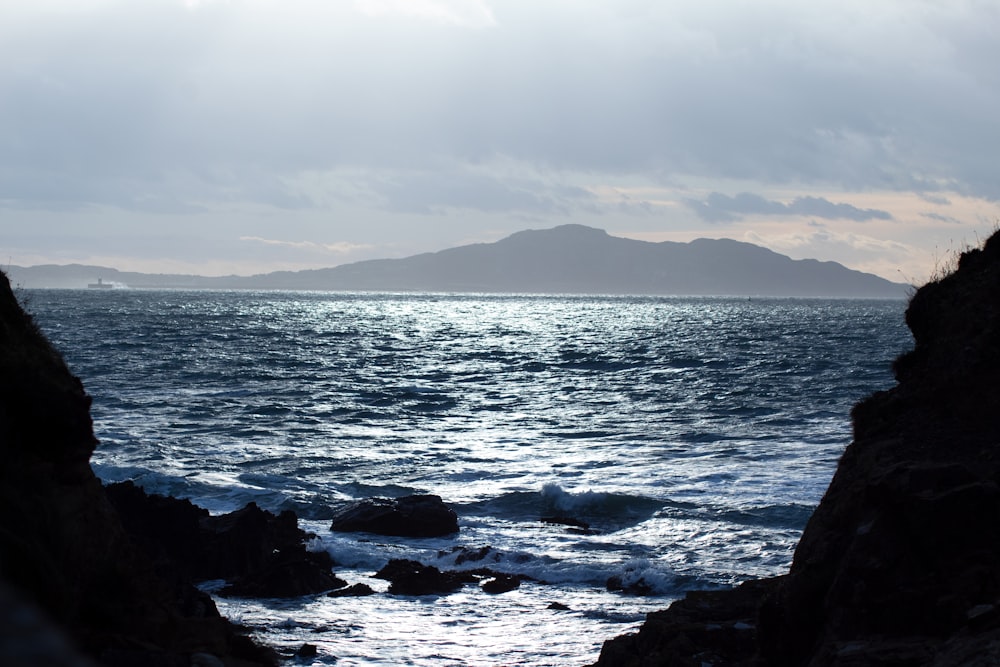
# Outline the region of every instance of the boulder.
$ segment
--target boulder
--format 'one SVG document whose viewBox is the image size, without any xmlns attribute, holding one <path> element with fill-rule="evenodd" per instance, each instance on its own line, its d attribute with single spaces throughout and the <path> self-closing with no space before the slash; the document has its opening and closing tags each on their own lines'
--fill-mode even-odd
<svg viewBox="0 0 1000 667">
<path fill-rule="evenodd" d="M 394 499 L 371 498 L 351 503 L 335 512 L 330 529 L 337 532 L 366 532 L 389 536 L 416 537 L 440 537 L 458 532 L 457 515 L 437 495 L 412 495 Z"/>
<path fill-rule="evenodd" d="M 344 587 L 328 592 L 327 597 L 360 597 L 374 594 L 375 592 L 371 587 L 363 583 L 359 583 Z"/>
<path fill-rule="evenodd" d="M 521 578 L 515 575 L 496 573 L 493 577 L 485 580 L 481 584 L 481 589 L 485 592 L 491 594 L 499 594 L 511 591 L 520 587 L 521 583 Z"/>
<path fill-rule="evenodd" d="M 397 595 L 444 595 L 457 591 L 466 583 L 477 581 L 476 577 L 468 573 L 452 571 L 442 572 L 438 568 L 420 563 L 416 561 L 400 559 L 393 559 L 375 574 L 375 577 L 390 581 L 389 593 Z"/>
</svg>

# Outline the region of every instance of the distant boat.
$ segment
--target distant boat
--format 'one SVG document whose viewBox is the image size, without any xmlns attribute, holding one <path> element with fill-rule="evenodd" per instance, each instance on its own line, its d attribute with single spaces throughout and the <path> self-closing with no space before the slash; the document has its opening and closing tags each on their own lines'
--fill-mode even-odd
<svg viewBox="0 0 1000 667">
<path fill-rule="evenodd" d="M 93 289 L 112 289 L 115 287 L 114 283 L 104 283 L 102 278 L 98 278 L 98 282 L 88 284 L 88 288 Z"/>
</svg>

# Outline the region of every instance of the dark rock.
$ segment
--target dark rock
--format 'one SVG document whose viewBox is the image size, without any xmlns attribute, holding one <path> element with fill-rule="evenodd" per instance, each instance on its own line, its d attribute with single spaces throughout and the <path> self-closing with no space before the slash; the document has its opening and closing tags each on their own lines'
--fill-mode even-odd
<svg viewBox="0 0 1000 667">
<path fill-rule="evenodd" d="M 298 650 L 296 653 L 296 657 L 301 658 L 315 658 L 318 654 L 318 650 L 316 646 L 308 643 L 304 643 Z"/>
<path fill-rule="evenodd" d="M 473 549 L 466 547 L 456 547 L 452 549 L 451 553 L 456 554 L 455 560 L 455 564 L 458 565 L 469 562 L 480 562 L 484 560 L 488 557 L 495 562 L 499 559 L 499 553 L 494 550 L 491 546 L 484 546 L 478 549 Z"/>
<path fill-rule="evenodd" d="M 457 514 L 445 505 L 440 497 L 435 495 L 412 495 L 394 499 L 372 498 L 352 503 L 336 512 L 331 525 L 331 530 L 339 532 L 367 532 L 381 535 L 411 537 L 438 537 L 452 534 L 458 531 Z"/>
<path fill-rule="evenodd" d="M 559 611 L 569 611 L 572 609 L 568 605 L 558 602 L 551 602 L 547 607 L 547 609 Z"/>
<path fill-rule="evenodd" d="M 590 525 L 588 523 L 578 519 L 570 517 L 556 516 L 546 516 L 539 519 L 543 523 L 566 526 L 572 528 L 584 533 L 589 533 L 590 529 Z"/>
<path fill-rule="evenodd" d="M 298 597 L 315 594 L 345 587 L 347 583 L 332 574 L 329 565 L 316 558 L 316 554 L 306 551 L 303 545 L 277 551 L 259 568 L 237 578 L 218 592 L 224 596 L 255 597 Z"/>
<path fill-rule="evenodd" d="M 122 517 L 126 529 L 152 558 L 164 576 L 175 570 L 182 576 L 197 581 L 224 579 L 230 583 L 220 594 L 250 597 L 292 597 L 320 593 L 346 585 L 331 573 L 333 562 L 325 552 L 309 552 L 303 542 L 311 536 L 298 527 L 296 515 L 288 511 L 276 515 L 250 503 L 240 510 L 215 516 L 185 500 L 147 493 L 129 481 L 106 486 L 106 493 Z"/>
<path fill-rule="evenodd" d="M 997 232 L 979 249 L 962 254 L 957 271 L 916 291 L 905 316 L 915 339 L 915 348 L 895 361 L 896 386 L 860 402 L 852 412 L 854 440 L 844 453 L 827 492 L 805 528 L 788 574 L 775 580 L 748 583 L 733 591 L 691 595 L 662 612 L 651 615 L 638 634 L 606 642 L 598 665 L 711 664 L 797 666 L 934 665 L 938 667 L 996 664 L 1000 656 L 1000 570 L 1000 382 L 1000 236 Z M 740 631 L 717 634 L 739 616 Z"/>
<path fill-rule="evenodd" d="M 485 581 L 481 584 L 481 588 L 484 592 L 492 594 L 501 594 L 519 588 L 521 584 L 521 580 L 517 575 L 502 574 L 498 574 L 492 578 Z"/>
<path fill-rule="evenodd" d="M 201 520 L 209 517 L 208 511 L 193 504 L 189 501 L 155 494 L 148 494 L 140 487 L 129 481 L 106 485 L 105 490 L 108 498 L 120 516 L 123 525 L 133 540 L 151 557 L 161 573 L 173 569 L 179 576 L 196 581 L 223 577 L 213 577 L 214 569 L 206 565 L 210 561 L 200 525 Z"/>
<path fill-rule="evenodd" d="M 0 274 L 0 529 L 0 581 L 6 582 L 25 603 L 38 609 L 84 653 L 106 664 L 168 664 L 201 653 L 244 664 L 273 664 L 276 656 L 239 635 L 218 613 L 210 599 L 185 581 L 161 576 L 149 556 L 132 542 L 88 462 L 96 444 L 89 410 L 91 398 L 17 302 L 4 275 Z"/>
<path fill-rule="evenodd" d="M 692 592 L 665 611 L 650 613 L 637 634 L 623 636 L 605 642 L 597 666 L 608 667 L 660 665 L 699 666 L 706 664 L 734 667 L 751 665 L 755 650 L 757 615 L 761 600 L 775 588 L 777 580 L 770 579 L 747 582 L 734 589 Z"/>
<path fill-rule="evenodd" d="M 468 573 L 456 572 L 442 572 L 438 568 L 422 564 L 413 560 L 393 559 L 373 576 L 390 581 L 389 593 L 399 595 L 442 595 L 457 591 L 465 584 L 476 580 L 475 576 Z"/>
<path fill-rule="evenodd" d="M 611 592 L 616 592 L 628 595 L 643 596 L 647 596 L 654 593 L 653 588 L 642 578 L 626 581 L 625 577 L 618 575 L 613 575 L 606 580 L 606 589 Z"/>
<path fill-rule="evenodd" d="M 358 597 L 371 595 L 376 592 L 369 586 L 363 583 L 358 583 L 353 585 L 331 591 L 326 595 L 329 597 Z"/>
</svg>

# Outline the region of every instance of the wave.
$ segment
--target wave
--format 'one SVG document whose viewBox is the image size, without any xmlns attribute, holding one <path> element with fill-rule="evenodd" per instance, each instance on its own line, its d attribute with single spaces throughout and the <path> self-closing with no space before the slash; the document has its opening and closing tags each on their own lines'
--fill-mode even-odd
<svg viewBox="0 0 1000 667">
<path fill-rule="evenodd" d="M 793 503 L 722 511 L 717 514 L 717 518 L 731 523 L 750 526 L 759 526 L 771 528 L 787 528 L 797 530 L 803 530 L 813 512 L 814 507 Z"/>
<path fill-rule="evenodd" d="M 374 572 L 383 567 L 390 559 L 399 558 L 414 560 L 441 570 L 470 571 L 485 569 L 495 572 L 526 577 L 543 585 L 571 585 L 610 590 L 623 594 L 659 597 L 676 595 L 696 585 L 715 586 L 713 582 L 689 575 L 679 574 L 666 564 L 643 558 L 629 558 L 615 562 L 604 560 L 585 561 L 558 558 L 545 554 L 540 555 L 521 550 L 504 550 L 490 546 L 472 547 L 440 542 L 436 548 L 428 550 L 406 541 L 374 539 L 359 541 L 348 536 L 326 533 L 310 542 L 309 550 L 326 550 L 339 567 L 365 572 Z"/>
<path fill-rule="evenodd" d="M 609 492 L 591 491 L 569 492 L 554 482 L 543 485 L 540 491 L 521 491 L 509 492 L 493 499 L 455 505 L 456 511 L 473 516 L 490 516 L 509 521 L 535 522 L 545 519 L 568 520 L 575 520 L 599 531 L 612 531 L 640 523 L 654 516 L 664 505 L 664 501 L 643 496 Z"/>
</svg>

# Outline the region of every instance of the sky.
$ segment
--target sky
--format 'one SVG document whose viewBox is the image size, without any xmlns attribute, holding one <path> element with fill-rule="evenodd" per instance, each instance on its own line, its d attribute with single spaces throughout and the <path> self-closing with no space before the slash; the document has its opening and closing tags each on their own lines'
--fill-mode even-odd
<svg viewBox="0 0 1000 667">
<path fill-rule="evenodd" d="M 0 264 L 87 263 L 135 271 L 224 275 L 325 267 L 372 258 L 400 257 L 472 243 L 495 241 L 517 231 L 579 222 L 613 235 L 656 242 L 728 237 L 755 243 L 795 258 L 830 260 L 900 282 L 921 283 L 947 267 L 955 252 L 986 238 L 1000 223 L 1000 2 L 967 0 L 759 0 L 0 0 Z"/>
</svg>

